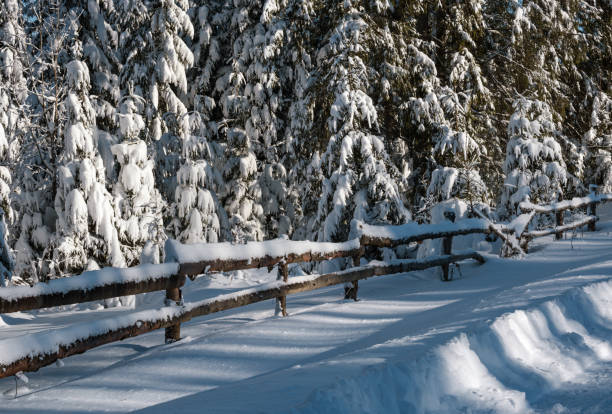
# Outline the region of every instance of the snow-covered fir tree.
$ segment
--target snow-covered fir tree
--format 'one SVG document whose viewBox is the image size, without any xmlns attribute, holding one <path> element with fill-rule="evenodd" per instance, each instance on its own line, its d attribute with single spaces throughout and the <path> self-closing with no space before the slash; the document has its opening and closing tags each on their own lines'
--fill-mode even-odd
<svg viewBox="0 0 612 414">
<path fill-rule="evenodd" d="M 183 140 L 183 156 L 185 161 L 177 173 L 177 183 L 174 202 L 170 210 L 173 218 L 169 225 L 169 229 L 172 236 L 183 243 L 216 242 L 230 237 L 226 234 L 221 237 L 221 222 L 226 232 L 228 225 L 226 216 L 217 194 L 218 189 L 223 188 L 223 179 L 215 164 L 216 159 L 223 157 L 223 149 L 211 139 L 210 128 L 206 121 L 209 117 L 204 114 L 211 109 L 206 103 L 197 101 L 196 108 L 206 112 L 194 112 L 189 115 L 190 134 Z M 209 98 L 205 101 L 212 105 L 213 100 Z"/>
<path fill-rule="evenodd" d="M 327 118 L 325 127 L 329 138 L 319 164 L 324 176 L 321 186 L 321 194 L 308 194 L 319 199 L 317 212 L 310 223 L 310 229 L 313 239 L 321 241 L 332 241 L 347 240 L 349 233 L 351 220 L 355 219 L 373 223 L 389 222 L 397 223 L 409 220 L 411 215 L 405 207 L 397 183 L 402 178 L 391 162 L 382 138 L 375 133 L 378 126 L 378 116 L 371 97 L 367 94 L 370 74 L 367 65 L 361 56 L 367 48 L 374 30 L 356 6 L 348 2 L 336 6 L 335 10 L 339 11 L 340 17 L 328 33 L 326 42 L 317 54 L 317 62 L 320 86 L 312 90 L 325 91 L 318 99 L 325 97 Z"/>
<path fill-rule="evenodd" d="M 254 147 L 258 132 L 251 119 L 251 95 L 256 94 L 263 100 L 263 85 L 252 84 L 253 75 L 250 71 L 251 57 L 257 30 L 263 30 L 258 23 L 261 3 L 239 0 L 232 4 L 230 18 L 232 34 L 231 38 L 232 54 L 228 61 L 229 65 L 223 69 L 215 85 L 216 89 L 222 91 L 219 102 L 224 121 L 219 132 L 224 138 L 226 148 L 225 155 L 226 161 L 222 171 L 226 186 L 220 195 L 229 219 L 231 237 L 235 241 L 260 240 L 264 238 L 262 196 L 260 184 L 258 180 L 258 165 Z M 253 114 L 255 118 L 261 117 L 255 105 Z M 274 83 L 275 79 L 269 80 Z"/>
<path fill-rule="evenodd" d="M 430 219 L 433 205 L 451 197 L 498 207 L 498 212 L 510 218 L 523 198 L 543 202 L 585 194 L 590 183 L 599 184 L 603 192 L 612 190 L 612 107 L 609 64 L 612 48 L 611 5 L 605 0 L 487 2 L 483 0 L 410 2 L 305 0 L 191 0 L 46 0 L 34 1 L 0 0 L 0 198 L 9 232 L 3 233 L 15 253 L 14 282 L 33 282 L 110 264 L 137 264 L 142 256 L 158 258 L 163 240 L 172 236 L 186 242 L 259 240 L 287 235 L 295 239 L 344 240 L 353 218 L 375 223 Z M 104 218 L 89 210 L 89 200 L 95 195 L 109 212 Z M 108 230 L 116 229 L 116 244 Z"/>
<path fill-rule="evenodd" d="M 77 1 L 74 7 L 84 7 L 79 13 L 79 21 L 81 26 L 80 37 L 83 47 L 83 60 L 88 66 L 91 75 L 91 100 L 96 113 L 96 123 L 95 136 L 99 152 L 104 162 L 107 181 L 115 181 L 116 171 L 110 147 L 118 141 L 115 132 L 118 127 L 116 113 L 120 96 L 119 74 L 121 66 L 119 48 L 119 34 L 114 23 L 115 9 L 115 2 L 111 0 L 96 0 L 85 3 Z"/>
<path fill-rule="evenodd" d="M 89 70 L 83 61 L 73 60 L 66 65 L 66 79 L 69 91 L 64 103 L 68 123 L 64 129 L 64 148 L 60 156 L 60 164 L 58 168 L 58 184 L 55 202 L 55 210 L 58 216 L 57 223 L 57 239 L 52 242 L 53 256 L 50 268 L 51 276 L 61 276 L 67 273 L 77 273 L 86 268 L 89 261 L 93 260 L 99 265 L 110 265 L 116 267 L 125 267 L 126 263 L 119 244 L 112 198 L 106 188 L 105 169 L 94 140 L 96 114 L 89 98 L 90 82 Z"/>
<path fill-rule="evenodd" d="M 11 239 L 8 228 L 16 222 L 15 201 L 13 192 L 13 174 L 17 173 L 18 178 L 23 169 L 19 168 L 20 152 L 26 120 L 25 116 L 26 82 L 24 70 L 24 62 L 26 47 L 25 32 L 22 25 L 23 19 L 22 6 L 18 0 L 4 0 L 1 4 L 0 13 L 0 210 L 0 286 L 6 285 L 12 278 L 12 273 L 15 265 L 13 255 L 9 246 Z M 22 282 L 16 278 L 15 282 Z"/>
<path fill-rule="evenodd" d="M 73 59 L 75 53 L 80 53 L 77 17 L 73 10 L 69 10 L 62 0 L 46 0 L 24 3 L 25 29 L 29 45 L 24 66 L 29 70 L 27 84 L 30 92 L 24 126 L 20 164 L 22 168 L 18 180 L 14 180 L 19 193 L 18 208 L 19 213 L 18 238 L 14 247 L 16 254 L 16 275 L 29 282 L 45 281 L 49 276 L 52 253 L 50 243 L 56 228 L 57 213 L 54 207 L 54 199 L 58 186 L 58 164 L 64 141 L 64 128 L 67 124 L 66 112 L 63 103 L 67 95 L 67 84 L 65 80 L 65 65 Z"/>
<path fill-rule="evenodd" d="M 138 264 L 145 245 L 150 244 L 148 248 L 151 252 L 158 251 L 166 238 L 163 230 L 162 211 L 163 201 L 155 186 L 154 171 L 154 161 L 148 157 L 147 143 L 139 137 L 146 125 L 142 115 L 138 113 L 136 103 L 143 100 L 139 97 L 131 95 L 123 98 L 120 107 L 120 111 L 117 115 L 120 127 L 119 132 L 122 142 L 112 146 L 111 150 L 119 165 L 119 170 L 117 180 L 113 187 L 113 196 L 115 200 L 117 221 L 118 235 L 124 257 L 128 266 Z"/>
<path fill-rule="evenodd" d="M 518 204 L 526 199 L 536 203 L 541 203 L 545 204 L 563 197 L 564 189 L 568 179 L 565 163 L 562 156 L 561 145 L 555 140 L 559 132 L 559 125 L 554 119 L 549 106 L 541 101 L 518 97 L 514 104 L 515 113 L 511 116 L 508 126 L 508 140 L 504 170 L 506 176 L 501 202 L 502 214 L 510 216 L 516 213 Z"/>
</svg>

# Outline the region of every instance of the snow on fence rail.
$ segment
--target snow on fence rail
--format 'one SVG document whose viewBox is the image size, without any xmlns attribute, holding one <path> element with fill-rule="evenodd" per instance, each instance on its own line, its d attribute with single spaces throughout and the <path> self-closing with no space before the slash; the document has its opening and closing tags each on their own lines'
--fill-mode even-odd
<svg viewBox="0 0 612 414">
<path fill-rule="evenodd" d="M 435 224 L 425 224 L 409 223 L 401 225 L 393 225 L 381 226 L 371 225 L 361 222 L 357 222 L 357 229 L 360 235 L 362 245 L 366 245 L 380 247 L 393 247 L 434 238 L 449 237 L 478 233 L 485 233 L 487 234 L 491 232 L 491 226 L 489 222 L 483 219 L 465 219 L 456 223 L 449 221 L 445 223 Z"/>
<path fill-rule="evenodd" d="M 570 209 L 575 209 L 605 202 L 612 201 L 612 194 L 596 194 L 592 193 L 584 197 L 576 197 L 570 200 L 558 201 L 545 206 L 537 205 L 527 201 L 524 201 L 519 204 L 520 211 L 527 212 L 534 211 L 537 213 L 554 213 L 564 211 Z"/>
<path fill-rule="evenodd" d="M 39 283 L 31 287 L 23 286 L 0 288 L 0 313 L 7 313 L 80 303 L 142 293 L 164 290 L 182 286 L 185 281 L 185 276 L 178 273 L 179 269 L 179 263 L 166 263 L 162 264 L 144 264 L 129 268 L 106 268 L 94 271 L 88 271 L 78 276 L 52 280 L 46 283 Z"/>
<path fill-rule="evenodd" d="M 286 264 L 304 262 L 329 260 L 335 258 L 361 256 L 361 245 L 359 239 L 355 239 L 342 243 L 333 243 L 302 241 L 296 241 L 284 239 L 275 239 L 261 242 L 249 242 L 245 244 L 219 243 L 208 243 L 185 245 L 173 240 L 168 240 L 165 246 L 166 260 L 180 263 L 179 273 L 189 276 L 193 276 L 208 272 L 220 272 L 265 267 L 270 268 L 282 262 Z"/>
<path fill-rule="evenodd" d="M 586 225 L 589 231 L 595 231 L 598 218 L 596 214 L 596 208 L 597 204 L 604 202 L 612 201 L 612 194 L 598 194 L 596 186 L 591 185 L 591 192 L 588 196 L 582 197 L 577 197 L 570 200 L 566 200 L 553 203 L 544 206 L 533 204 L 527 201 L 521 202 L 519 205 L 520 210 L 525 213 L 518 217 L 523 219 L 521 225 L 522 230 L 516 234 L 519 238 L 521 247 L 527 253 L 529 242 L 535 238 L 555 234 L 555 238 L 558 240 L 562 238 L 564 232 L 582 227 Z M 535 231 L 524 231 L 535 214 L 551 214 L 555 213 L 555 225 L 553 228 Z M 564 224 L 564 214 L 566 210 L 583 208 L 586 207 L 588 216 L 568 224 Z"/>
<path fill-rule="evenodd" d="M 225 243 L 192 245 L 186 246 L 170 240 L 166 246 L 167 263 L 156 265 L 142 265 L 127 269 L 108 268 L 29 287 L 13 287 L 0 289 L 0 313 L 4 313 L 77 303 L 160 290 L 166 290 L 166 306 L 157 310 L 139 312 L 86 324 L 79 324 L 64 328 L 0 341 L 0 378 L 14 375 L 20 371 L 34 371 L 59 359 L 86 351 L 95 347 L 162 328 L 166 329 L 165 337 L 168 342 L 180 340 L 180 324 L 193 318 L 270 299 L 277 299 L 277 308 L 286 316 L 286 296 L 292 294 L 345 283 L 345 298 L 357 299 L 358 281 L 370 277 L 442 266 L 444 280 L 448 280 L 449 264 L 471 258 L 483 264 L 484 258 L 476 252 L 452 254 L 452 235 L 486 232 L 484 227 L 491 225 L 479 220 L 435 226 L 401 226 L 394 230 L 399 238 L 390 233 L 391 226 L 378 231 L 370 225 L 361 229 L 376 234 L 376 241 L 363 237 L 343 243 L 296 242 L 282 239 L 236 245 Z M 262 267 L 271 268 L 278 265 L 279 280 L 272 283 L 199 302 L 183 304 L 181 289 L 186 277 L 204 273 Z M 358 266 L 365 246 L 398 245 L 409 240 L 423 240 L 443 237 L 443 255 L 420 260 L 395 261 L 387 265 Z M 288 278 L 288 263 L 329 260 L 340 257 L 352 257 L 354 267 L 345 271 L 327 274 Z M 394 238 L 392 242 L 384 242 L 385 237 Z"/>
</svg>

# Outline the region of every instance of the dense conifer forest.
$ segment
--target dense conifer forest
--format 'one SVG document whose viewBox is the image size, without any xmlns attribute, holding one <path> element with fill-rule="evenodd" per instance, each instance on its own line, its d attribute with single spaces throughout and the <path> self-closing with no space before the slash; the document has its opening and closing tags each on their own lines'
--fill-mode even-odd
<svg viewBox="0 0 612 414">
<path fill-rule="evenodd" d="M 584 195 L 594 183 L 604 192 L 612 192 L 612 3 L 608 0 L 109 0 L 0 0 L 0 159 L 1 249 L 0 284 L 34 283 L 106 266 L 122 267 L 163 260 L 162 242 L 171 237 L 184 243 L 262 240 L 286 236 L 295 240 L 340 241 L 349 239 L 352 219 L 374 224 L 430 221 L 431 207 L 453 197 L 502 221 L 514 217 L 521 200 L 543 203 Z"/>
</svg>

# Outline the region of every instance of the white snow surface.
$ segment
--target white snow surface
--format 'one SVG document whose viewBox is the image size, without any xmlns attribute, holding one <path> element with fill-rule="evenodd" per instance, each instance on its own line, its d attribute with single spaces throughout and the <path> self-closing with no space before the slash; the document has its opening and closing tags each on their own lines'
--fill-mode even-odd
<svg viewBox="0 0 612 414">
<path fill-rule="evenodd" d="M 268 256 L 273 257 L 284 257 L 292 254 L 301 255 L 309 252 L 313 254 L 325 254 L 340 251 L 349 251 L 360 247 L 359 239 L 355 239 L 342 243 L 298 241 L 283 239 L 277 239 L 260 242 L 248 242 L 244 244 L 234 244 L 226 242 L 219 243 L 182 244 L 169 238 L 165 244 L 166 261 L 175 261 L 183 263 L 219 260 L 246 260 Z"/>
<path fill-rule="evenodd" d="M 38 283 L 31 287 L 25 286 L 17 286 L 0 289 L 0 299 L 8 301 L 16 300 L 20 298 L 59 293 L 65 293 L 69 291 L 80 290 L 85 291 L 115 283 L 126 282 L 138 282 L 152 279 L 167 278 L 177 273 L 179 267 L 177 263 L 165 263 L 163 264 L 144 264 L 128 268 L 107 268 L 84 272 L 80 275 L 73 277 L 55 279 L 45 283 Z"/>
<path fill-rule="evenodd" d="M 530 413 L 607 413 L 611 405 L 612 361 L 612 211 L 602 206 L 597 231 L 556 241 L 550 236 L 533 241 L 529 254 L 520 259 L 503 259 L 491 254 L 483 266 L 467 261 L 460 264 L 462 277 L 447 283 L 440 281 L 433 270 L 370 279 L 360 283 L 359 302 L 343 300 L 341 285 L 287 297 L 289 317 L 275 317 L 272 300 L 196 319 L 182 325 L 182 341 L 164 346 L 163 330 L 111 344 L 63 360 L 64 366 L 51 366 L 28 374 L 29 385 L 20 384 L 16 400 L 14 378 L 0 379 L 0 412 L 13 413 L 117 412 L 244 413 L 261 412 L 284 413 Z M 42 331 L 131 314 L 134 310 L 118 308 L 96 310 L 76 306 L 50 310 L 2 315 L 1 341 Z M 195 279 L 183 289 L 185 302 L 196 302 L 276 280 L 276 273 L 261 269 Z M 164 292 L 145 295 L 139 312 L 162 307 Z"/>
</svg>

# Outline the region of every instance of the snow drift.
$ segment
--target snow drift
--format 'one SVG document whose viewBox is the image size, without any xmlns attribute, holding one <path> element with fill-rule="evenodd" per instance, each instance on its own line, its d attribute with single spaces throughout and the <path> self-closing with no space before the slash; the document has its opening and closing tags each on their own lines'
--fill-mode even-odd
<svg viewBox="0 0 612 414">
<path fill-rule="evenodd" d="M 386 364 L 365 369 L 359 376 L 340 380 L 331 387 L 314 391 L 303 405 L 295 409 L 293 413 L 344 413 L 367 412 L 404 413 L 443 413 L 472 412 L 520 413 L 533 412 L 530 402 L 567 383 L 580 384 L 586 380 L 587 372 L 600 364 L 612 361 L 612 280 L 573 289 L 557 298 L 525 310 L 518 310 L 501 316 L 474 332 L 462 333 L 418 360 Z M 563 410 L 558 403 L 555 408 Z"/>
</svg>

